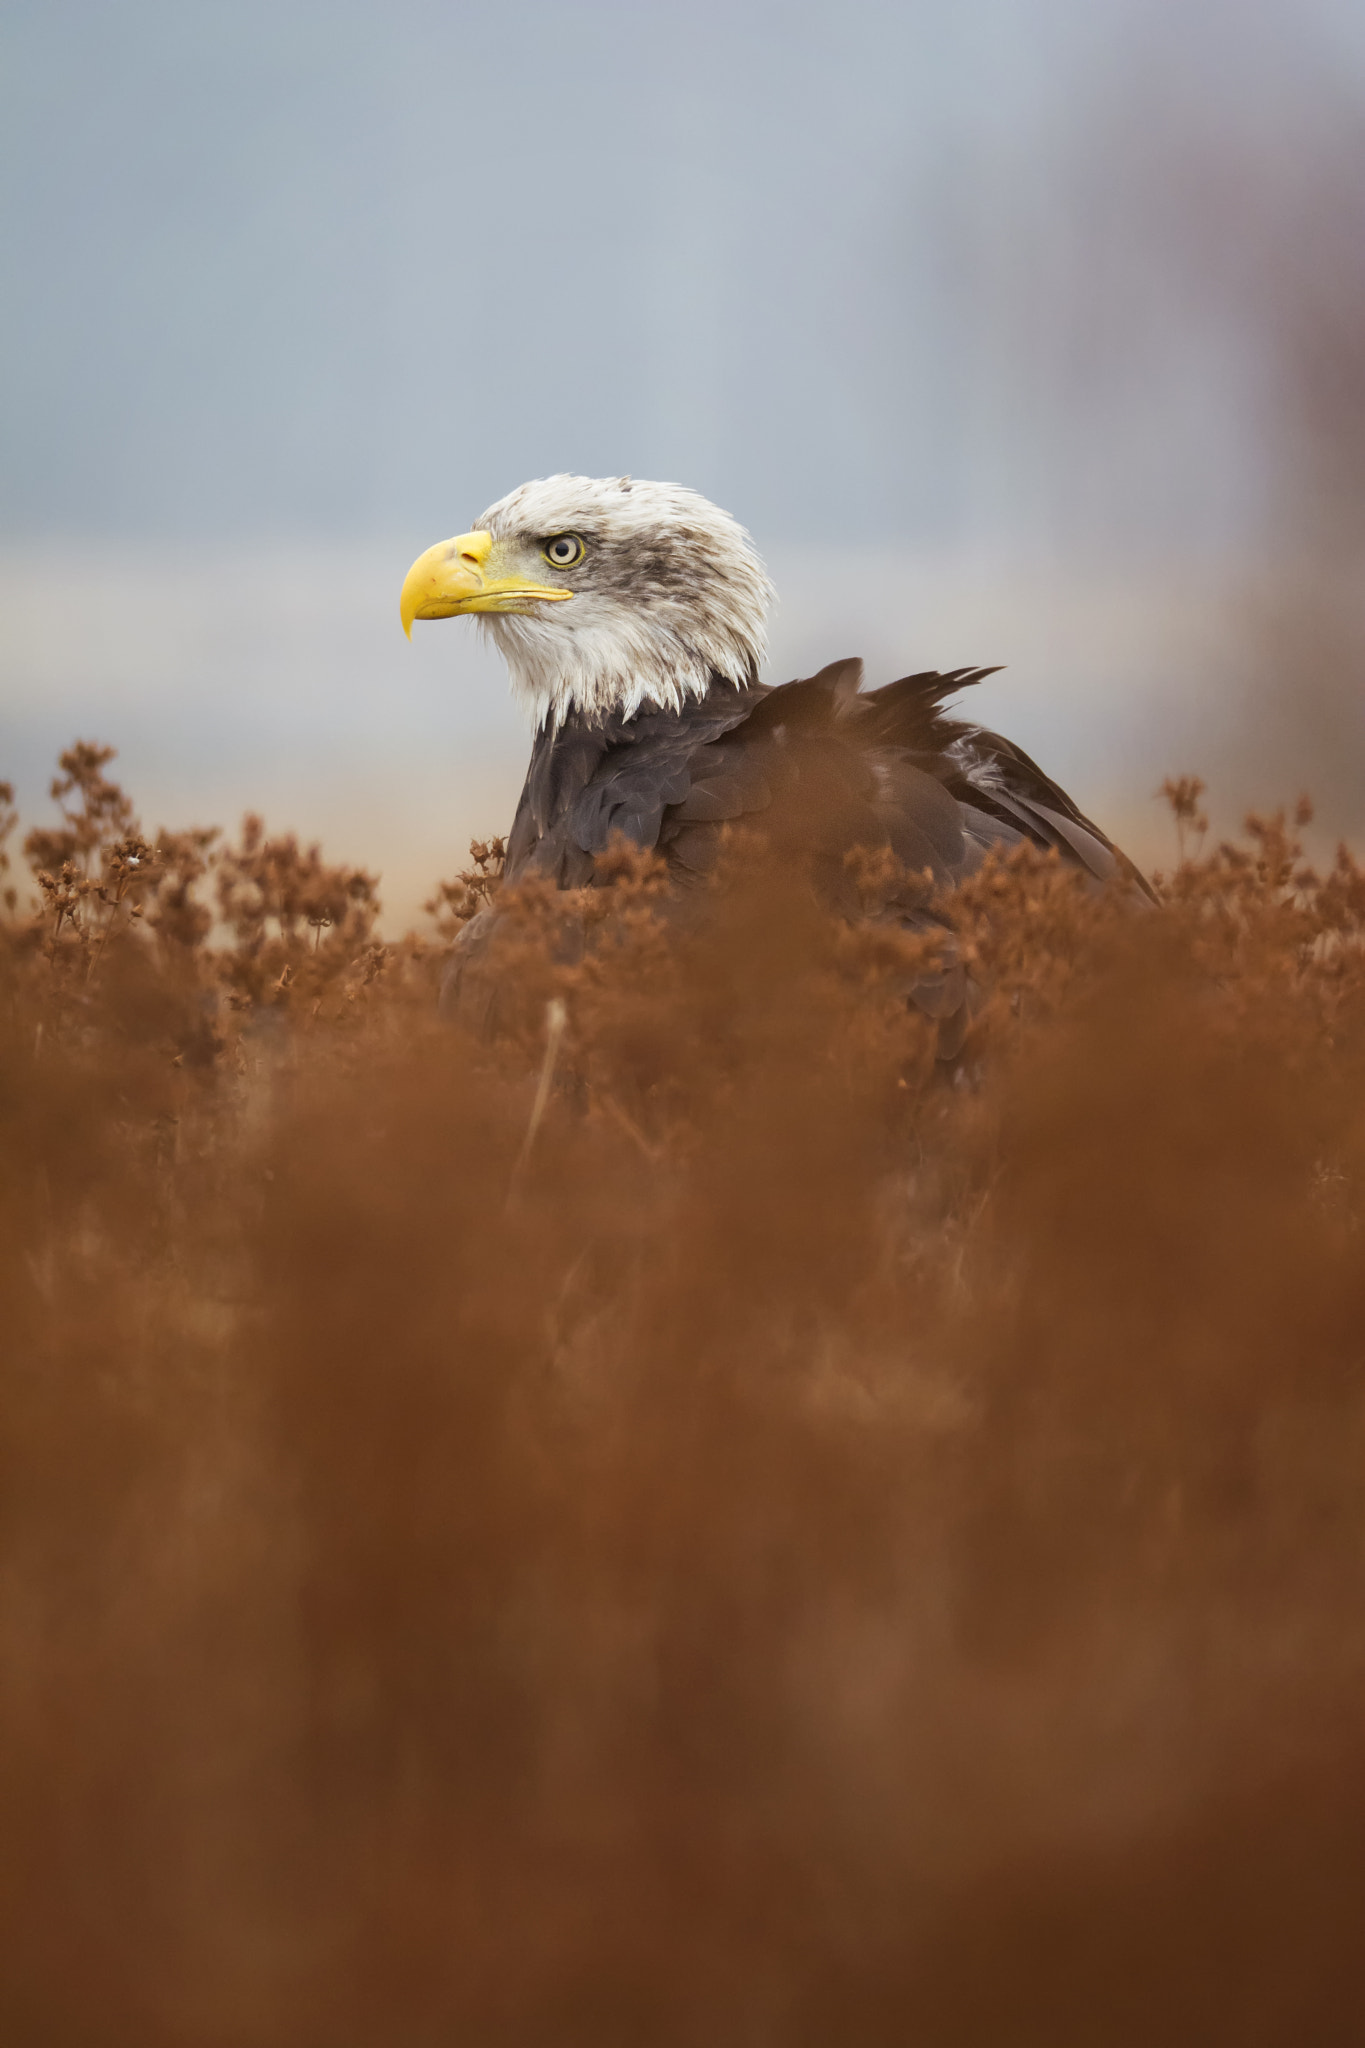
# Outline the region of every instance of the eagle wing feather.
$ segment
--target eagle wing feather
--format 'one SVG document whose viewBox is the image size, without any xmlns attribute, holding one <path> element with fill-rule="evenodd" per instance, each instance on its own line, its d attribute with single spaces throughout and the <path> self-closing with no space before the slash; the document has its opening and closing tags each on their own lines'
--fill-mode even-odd
<svg viewBox="0 0 1365 2048">
<path fill-rule="evenodd" d="M 928 875 L 937 890 L 949 889 L 975 871 L 990 850 L 1028 843 L 1056 851 L 1100 883 L 1124 872 L 1149 896 L 1148 886 L 1077 806 L 1013 742 L 943 714 L 945 700 L 996 671 L 986 667 L 920 672 L 863 694 L 861 661 L 846 658 L 810 677 L 781 686 L 739 688 L 717 677 L 707 695 L 676 710 L 593 716 L 577 712 L 540 731 L 508 844 L 506 878 L 540 871 L 567 889 L 593 882 L 596 860 L 616 834 L 662 854 L 676 883 L 685 888 L 715 869 L 725 827 L 759 815 L 776 852 L 801 858 L 818 891 L 834 910 L 855 919 L 864 909 L 846 857 L 853 848 L 889 848 L 910 875 Z M 904 993 L 939 1026 L 941 1055 L 952 1056 L 961 1045 L 972 993 L 963 967 L 950 960 L 942 970 L 909 982 Z M 874 914 L 916 930 L 947 929 L 922 887 L 906 886 Z M 447 985 L 447 1007 L 463 979 L 458 957 Z M 481 951 L 490 933 L 482 917 L 471 940 Z"/>
</svg>

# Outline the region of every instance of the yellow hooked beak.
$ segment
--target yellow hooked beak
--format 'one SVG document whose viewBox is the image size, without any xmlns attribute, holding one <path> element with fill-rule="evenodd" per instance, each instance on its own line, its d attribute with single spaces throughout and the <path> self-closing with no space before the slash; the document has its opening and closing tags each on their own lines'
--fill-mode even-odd
<svg viewBox="0 0 1365 2048">
<path fill-rule="evenodd" d="M 413 619 L 438 619 L 465 613 L 530 612 L 538 602 L 559 602 L 573 597 L 572 590 L 541 584 L 510 569 L 499 557 L 501 552 L 488 531 L 474 531 L 434 545 L 416 560 L 408 572 L 401 591 L 400 610 L 404 631 L 410 640 Z"/>
</svg>

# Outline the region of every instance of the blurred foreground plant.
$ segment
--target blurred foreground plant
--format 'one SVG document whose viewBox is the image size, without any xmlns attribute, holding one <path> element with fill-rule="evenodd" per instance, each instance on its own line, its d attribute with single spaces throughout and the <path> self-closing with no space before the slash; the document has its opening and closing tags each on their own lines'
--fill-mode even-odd
<svg viewBox="0 0 1365 2048">
<path fill-rule="evenodd" d="M 28 841 L 52 881 L 32 918 L 11 905 L 0 954 L 0 1909 L 0 2018 L 13 2041 L 286 2045 L 394 2041 L 1057 2044 L 1350 2040 L 1364 2023 L 1354 1906 L 1365 1871 L 1365 1774 L 1357 1708 L 1365 1661 L 1365 875 L 1344 848 L 1327 876 L 1311 872 L 1284 817 L 1178 867 L 1148 915 L 1031 852 L 984 869 L 950 906 L 983 1005 L 951 1079 L 903 989 L 928 956 L 895 930 L 837 924 L 745 840 L 702 919 L 674 916 L 656 863 L 620 848 L 611 891 L 499 890 L 495 846 L 432 900 L 445 930 L 497 897 L 503 1031 L 478 1041 L 436 1022 L 441 945 L 375 941 L 376 883 L 250 820 L 235 845 L 206 830 L 144 837 L 99 748 L 64 755 L 66 832 Z M 886 882 L 872 862 L 854 879 L 871 913 Z"/>
</svg>

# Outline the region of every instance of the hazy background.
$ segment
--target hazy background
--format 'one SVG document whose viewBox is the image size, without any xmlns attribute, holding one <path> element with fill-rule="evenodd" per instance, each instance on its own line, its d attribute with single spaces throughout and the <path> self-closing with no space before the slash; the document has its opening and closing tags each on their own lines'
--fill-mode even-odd
<svg viewBox="0 0 1365 2048">
<path fill-rule="evenodd" d="M 920 664 L 1008 663 L 978 700 L 1146 859 L 1169 851 L 1152 788 L 1170 770 L 1204 772 L 1223 818 L 1312 787 L 1327 833 L 1365 825 L 1365 559 L 1365 7 L 1328 0 L 1034 0 L 808 6 L 440 5 L 392 0 L 8 5 L 0 13 L 0 765 L 36 819 L 55 750 L 75 735 L 112 740 L 149 825 L 234 820 L 249 805 L 384 873 L 392 923 L 401 924 L 475 831 L 506 826 L 528 741 L 472 628 L 460 621 L 401 640 L 396 593 L 409 560 L 520 480 L 559 469 L 681 478 L 728 506 L 753 529 L 780 586 L 773 675 L 862 651 L 877 681 Z"/>
</svg>

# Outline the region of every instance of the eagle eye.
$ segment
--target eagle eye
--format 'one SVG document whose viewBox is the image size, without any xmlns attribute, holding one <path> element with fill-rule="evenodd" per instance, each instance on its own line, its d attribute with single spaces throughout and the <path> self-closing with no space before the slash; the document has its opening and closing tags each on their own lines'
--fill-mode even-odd
<svg viewBox="0 0 1365 2048">
<path fill-rule="evenodd" d="M 572 567 L 582 560 L 585 553 L 584 543 L 577 534 L 565 533 L 550 537 L 545 541 L 542 551 L 545 559 L 554 567 L 563 569 Z"/>
</svg>

